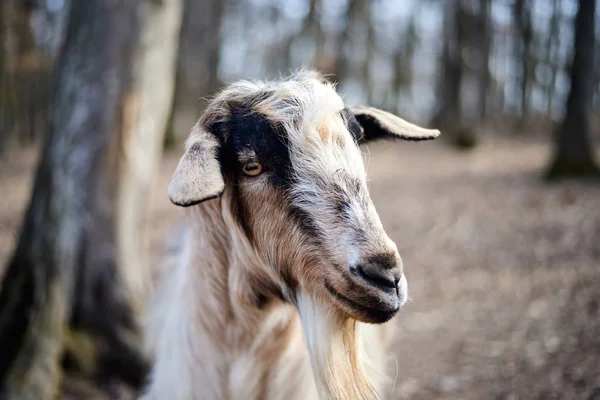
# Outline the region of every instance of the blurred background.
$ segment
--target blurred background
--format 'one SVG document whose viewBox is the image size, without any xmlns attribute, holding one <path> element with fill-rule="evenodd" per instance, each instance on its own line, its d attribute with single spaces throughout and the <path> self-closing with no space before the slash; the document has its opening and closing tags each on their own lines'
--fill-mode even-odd
<svg viewBox="0 0 600 400">
<path fill-rule="evenodd" d="M 442 131 L 442 138 L 432 143 L 378 143 L 366 149 L 372 196 L 386 228 L 403 255 L 412 298 L 395 322 L 399 326 L 390 363 L 390 399 L 600 399 L 600 130 L 600 6 L 593 0 L 37 0 L 2 0 L 0 7 L 0 195 L 0 398 L 130 398 L 143 382 L 147 362 L 140 345 L 137 321 L 168 248 L 165 241 L 181 214 L 167 199 L 166 188 L 182 150 L 182 144 L 210 96 L 227 82 L 242 78 L 278 78 L 299 67 L 316 68 L 336 83 L 347 104 L 370 104 Z"/>
</svg>

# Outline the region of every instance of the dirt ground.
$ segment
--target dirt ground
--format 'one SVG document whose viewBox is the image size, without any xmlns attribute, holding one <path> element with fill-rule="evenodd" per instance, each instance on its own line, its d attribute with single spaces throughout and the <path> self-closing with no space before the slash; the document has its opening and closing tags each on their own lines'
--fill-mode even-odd
<svg viewBox="0 0 600 400">
<path fill-rule="evenodd" d="M 550 185 L 541 182 L 539 177 L 550 156 L 546 145 L 495 139 L 488 141 L 471 154 L 457 154 L 438 143 L 382 143 L 366 149 L 372 196 L 388 233 L 397 243 L 404 260 L 411 299 L 395 320 L 397 331 L 389 370 L 392 381 L 390 399 L 575 399 L 600 400 L 600 184 L 570 182 Z M 0 265 L 4 265 L 14 244 L 23 210 L 27 204 L 35 163 L 35 151 L 29 150 L 0 159 Z M 157 265 L 163 250 L 163 237 L 180 217 L 179 210 L 167 201 L 166 188 L 179 155 L 171 152 L 165 157 L 152 192 L 146 232 L 153 263 Z"/>
</svg>

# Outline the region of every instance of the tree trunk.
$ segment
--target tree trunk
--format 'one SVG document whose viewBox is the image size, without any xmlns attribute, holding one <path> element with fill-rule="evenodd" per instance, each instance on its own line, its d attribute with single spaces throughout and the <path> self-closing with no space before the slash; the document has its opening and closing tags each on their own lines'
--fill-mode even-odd
<svg viewBox="0 0 600 400">
<path fill-rule="evenodd" d="M 345 21 L 345 26 L 338 40 L 337 46 L 336 57 L 333 68 L 336 81 L 343 85 L 346 82 L 350 80 L 352 73 L 352 67 L 351 62 L 348 56 L 351 50 L 354 36 L 352 36 L 364 15 L 362 12 L 365 8 L 364 0 L 349 0 L 347 3 L 344 21 Z"/>
<path fill-rule="evenodd" d="M 516 0 L 515 5 L 515 23 L 517 30 L 517 48 L 519 49 L 515 57 L 517 64 L 517 69 L 520 69 L 520 72 L 518 84 L 520 92 L 520 107 L 521 123 L 527 120 L 529 113 L 529 107 L 530 77 L 532 72 L 530 48 L 532 43 L 533 35 L 533 30 L 531 20 L 531 3 L 527 0 Z"/>
<path fill-rule="evenodd" d="M 462 0 L 449 0 L 445 3 L 444 42 L 438 84 L 441 95 L 433 121 L 435 125 L 442 127 L 447 133 L 452 145 L 459 149 L 470 149 L 476 145 L 476 139 L 474 130 L 463 123 L 461 94 L 463 81 L 464 67 L 462 56 L 465 40 L 466 30 L 462 25 L 464 14 Z"/>
<path fill-rule="evenodd" d="M 487 109 L 487 98 L 491 77 L 490 78 L 489 61 L 492 44 L 492 21 L 490 17 L 491 0 L 480 0 L 479 5 L 480 6 L 478 20 L 480 34 L 477 41 L 478 48 L 478 52 L 481 58 L 481 66 L 478 72 L 478 97 L 479 101 L 478 108 L 478 119 L 480 124 L 485 120 Z"/>
<path fill-rule="evenodd" d="M 582 177 L 589 176 L 600 177 L 600 171 L 595 163 L 590 136 L 590 114 L 592 105 L 593 87 L 589 84 L 594 80 L 595 23 L 595 0 L 580 0 L 575 23 L 575 35 L 574 54 L 571 66 L 571 86 L 566 105 L 566 114 L 555 135 L 554 157 L 547 174 L 547 178 L 554 179 L 565 177 Z"/>
<path fill-rule="evenodd" d="M 23 145 L 32 143 L 41 137 L 41 132 L 46 129 L 50 87 L 51 66 L 46 55 L 38 45 L 33 27 L 35 16 L 40 10 L 36 2 L 29 0 L 6 0 L 0 6 L 0 41 L 1 45 L 0 70 L 0 153 L 8 150 L 18 144 Z"/>
<path fill-rule="evenodd" d="M 8 266 L 0 296 L 0 398 L 41 400 L 56 398 L 61 378 L 61 359 L 87 376 L 103 381 L 116 379 L 133 387 L 140 387 L 145 376 L 146 366 L 138 347 L 135 301 L 127 294 L 140 295 L 133 282 L 138 278 L 125 271 L 141 267 L 132 252 L 139 251 L 137 242 L 129 240 L 138 235 L 146 190 L 160 152 L 172 84 L 174 54 L 178 32 L 179 0 L 127 0 L 117 1 L 89 0 L 72 2 L 65 43 L 58 64 L 47 135 L 31 198 L 17 247 Z"/>
<path fill-rule="evenodd" d="M 124 128 L 120 140 L 120 172 L 118 180 L 118 191 L 116 220 L 117 228 L 117 265 L 127 266 L 121 270 L 137 309 L 141 309 L 147 290 L 149 261 L 142 250 L 145 242 L 141 235 L 144 213 L 152 180 L 156 175 L 162 153 L 164 138 L 169 120 L 175 87 L 175 78 L 182 13 L 182 0 L 143 0 L 141 6 L 141 36 L 136 55 L 136 64 L 133 88 L 126 96 L 128 101 L 125 108 Z M 210 79 L 216 79 L 216 69 Z"/>
<path fill-rule="evenodd" d="M 6 27 L 8 2 L 2 2 L 0 5 L 0 79 L 3 78 L 6 67 L 8 51 L 6 44 Z M 0 83 L 4 83 L 1 80 Z"/>
<path fill-rule="evenodd" d="M 402 34 L 402 45 L 398 46 L 393 57 L 394 72 L 392 84 L 387 96 L 388 108 L 395 111 L 401 116 L 402 110 L 403 105 L 400 101 L 404 92 L 409 89 L 413 78 L 413 61 L 415 50 L 418 44 L 417 28 L 416 25 L 417 21 L 414 15 L 410 20 L 406 29 Z"/>
<path fill-rule="evenodd" d="M 549 24 L 548 34 L 545 42 L 544 51 L 547 56 L 545 62 L 551 71 L 550 76 L 544 88 L 544 92 L 546 97 L 546 113 L 551 119 L 554 113 L 553 106 L 556 76 L 560 67 L 560 56 L 559 58 L 560 48 L 558 38 L 560 23 L 560 14 L 561 12 L 559 8 L 560 2 L 559 0 L 553 0 L 552 5 L 552 15 Z"/>
<path fill-rule="evenodd" d="M 5 152 L 11 147 L 14 140 L 14 123 L 16 111 L 12 78 L 9 74 L 9 65 L 14 63 L 15 54 L 12 50 L 11 23 L 14 13 L 14 3 L 7 1 L 2 1 L 0 4 L 0 155 Z"/>
<path fill-rule="evenodd" d="M 437 122 L 443 126 L 454 127 L 460 125 L 461 115 L 461 97 L 460 95 L 462 83 L 463 70 L 462 65 L 462 45 L 459 32 L 460 28 L 460 21 L 461 7 L 460 0 L 451 0 L 446 3 L 445 30 L 445 38 L 442 59 L 442 69 L 440 75 L 442 90 L 441 103 Z"/>
<path fill-rule="evenodd" d="M 0 5 L 0 154 L 1 156 L 7 146 L 7 140 L 8 134 L 6 130 L 7 128 L 7 110 L 5 96 L 6 98 L 5 90 L 6 83 L 5 73 L 7 61 L 6 35 L 5 31 L 7 3 L 3 2 Z"/>
<path fill-rule="evenodd" d="M 204 105 L 202 99 L 212 95 L 220 85 L 218 77 L 218 71 L 220 59 L 221 41 L 220 33 L 222 22 L 227 4 L 227 0 L 209 0 L 205 1 L 191 0 L 184 0 L 184 12 L 180 35 L 180 50 L 177 61 L 176 84 L 168 131 L 167 144 L 184 140 L 190 129 L 196 122 L 199 117 Z"/>
<path fill-rule="evenodd" d="M 362 3 L 363 8 L 361 11 L 363 14 L 362 22 L 366 31 L 366 37 L 363 42 L 366 49 L 366 57 L 363 59 L 361 67 L 361 80 L 366 99 L 365 98 L 366 104 L 370 104 L 380 106 L 380 104 L 375 104 L 374 98 L 375 84 L 371 76 L 372 65 L 375 61 L 375 57 L 377 48 L 377 38 L 375 29 L 374 12 L 370 3 Z"/>
<path fill-rule="evenodd" d="M 283 41 L 284 45 L 282 47 L 287 59 L 291 59 L 294 50 L 292 46 L 296 40 L 303 41 L 309 40 L 313 43 L 315 47 L 311 65 L 322 73 L 327 74 L 334 72 L 333 67 L 334 59 L 326 47 L 327 41 L 327 35 L 323 28 L 321 21 L 321 16 L 324 9 L 324 5 L 322 0 L 308 0 L 308 13 L 304 19 L 299 33 L 291 32 L 287 40 Z M 293 67 L 290 62 L 285 68 L 280 68 L 279 72 L 287 70 Z M 271 56 L 274 61 L 282 56 L 277 52 Z M 274 6 L 279 10 L 279 4 Z"/>
</svg>

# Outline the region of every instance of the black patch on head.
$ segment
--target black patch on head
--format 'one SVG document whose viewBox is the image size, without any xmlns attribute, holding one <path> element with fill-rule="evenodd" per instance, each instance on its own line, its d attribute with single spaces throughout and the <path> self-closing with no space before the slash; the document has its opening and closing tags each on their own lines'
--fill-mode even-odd
<svg viewBox="0 0 600 400">
<path fill-rule="evenodd" d="M 348 108 L 345 108 L 340 111 L 340 113 L 344 121 L 346 126 L 353 137 L 356 143 L 361 143 L 364 138 L 364 132 L 363 128 L 354 115 Z"/>
<path fill-rule="evenodd" d="M 233 218 L 243 230 L 247 237 L 252 243 L 254 237 L 251 227 L 251 217 L 247 210 L 239 185 L 242 180 L 260 179 L 245 176 L 241 170 L 243 166 L 239 158 L 240 154 L 251 152 L 255 154 L 256 160 L 262 164 L 263 170 L 262 174 L 267 176 L 269 181 L 275 188 L 282 189 L 286 198 L 294 184 L 289 151 L 289 139 L 287 133 L 283 127 L 274 123 L 252 107 L 272 96 L 272 92 L 264 91 L 238 102 L 232 102 L 228 103 L 230 115 L 227 119 L 213 123 L 208 129 L 216 134 L 220 141 L 221 147 L 219 159 L 224 175 L 232 183 L 233 191 Z M 324 236 L 311 215 L 302 209 L 301 204 L 289 206 L 288 213 L 291 219 L 315 245 L 321 244 Z M 350 120 L 350 125 L 355 133 L 360 132 L 360 127 L 351 113 L 347 110 L 345 114 Z"/>
<path fill-rule="evenodd" d="M 257 161 L 263 165 L 263 174 L 268 174 L 270 182 L 276 186 L 284 186 L 289 182 L 290 170 L 290 159 L 287 133 L 282 126 L 275 125 L 265 117 L 255 112 L 247 105 L 241 104 L 232 106 L 230 118 L 223 124 L 223 128 L 228 132 L 227 142 L 225 148 L 231 165 L 237 166 L 238 171 L 241 167 L 237 156 L 241 153 L 251 151 L 255 153 Z"/>
<path fill-rule="evenodd" d="M 263 172 L 268 178 L 270 183 L 277 187 L 285 187 L 289 182 L 291 164 L 289 155 L 287 134 L 282 126 L 276 126 L 265 117 L 252 109 L 252 105 L 268 98 L 272 94 L 268 92 L 262 92 L 251 98 L 245 99 L 243 103 L 230 103 L 230 116 L 224 121 L 220 121 L 211 125 L 209 129 L 219 137 L 221 148 L 219 159 L 224 175 L 232 182 L 234 203 L 232 212 L 235 220 L 245 233 L 251 242 L 254 240 L 248 213 L 239 186 L 240 181 L 244 179 L 258 179 L 245 176 L 241 170 L 243 166 L 238 156 L 243 153 L 253 152 L 256 156 L 255 161 L 262 163 Z"/>
</svg>

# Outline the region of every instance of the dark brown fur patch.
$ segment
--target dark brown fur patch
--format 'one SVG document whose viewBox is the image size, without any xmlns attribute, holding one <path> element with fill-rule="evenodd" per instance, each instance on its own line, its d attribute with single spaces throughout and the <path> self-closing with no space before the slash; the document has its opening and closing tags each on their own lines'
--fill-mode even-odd
<svg viewBox="0 0 600 400">
<path fill-rule="evenodd" d="M 381 253 L 369 257 L 367 260 L 368 263 L 375 264 L 384 269 L 389 269 L 393 268 L 397 265 L 398 261 L 397 257 L 395 253 Z"/>
<path fill-rule="evenodd" d="M 234 219 L 240 227 L 250 242 L 253 243 L 254 239 L 253 233 L 248 216 L 247 208 L 239 187 L 236 183 L 232 187 L 232 208 L 231 212 Z"/>
</svg>

